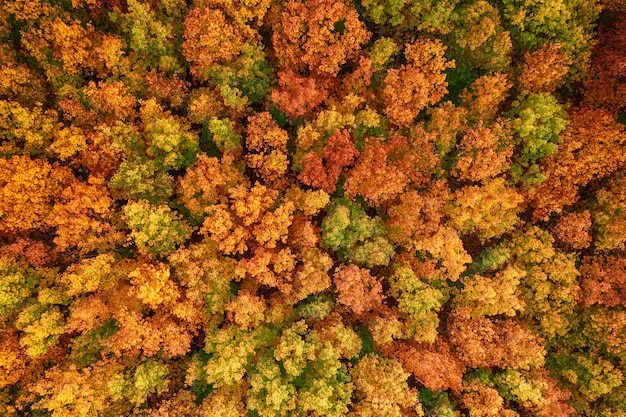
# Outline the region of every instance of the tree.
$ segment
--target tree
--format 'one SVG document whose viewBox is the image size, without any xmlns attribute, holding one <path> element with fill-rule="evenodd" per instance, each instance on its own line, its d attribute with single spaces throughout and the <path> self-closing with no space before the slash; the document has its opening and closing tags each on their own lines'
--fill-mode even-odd
<svg viewBox="0 0 626 417">
<path fill-rule="evenodd" d="M 249 260 L 242 260 L 242 270 L 255 276 L 264 276 L 262 283 L 276 286 L 277 282 L 273 273 L 265 273 L 273 251 L 281 253 L 281 249 L 274 251 L 275 248 L 280 247 L 287 242 L 289 228 L 292 223 L 295 207 L 291 200 L 279 200 L 279 191 L 257 183 L 250 188 L 241 185 L 229 190 L 229 204 L 224 203 L 211 207 L 201 229 L 200 233 L 216 241 L 220 250 L 225 254 L 242 254 L 247 252 L 253 254 Z M 284 257 L 279 257 L 275 261 L 280 264 L 284 262 Z M 284 264 L 280 269 L 285 271 Z"/>
<path fill-rule="evenodd" d="M 9 159 L 0 158 L 0 233 L 7 234 L 21 233 L 40 228 L 46 229 L 48 225 L 48 217 L 52 209 L 49 202 L 55 198 L 62 189 L 66 179 L 70 178 L 67 171 L 62 168 L 56 168 L 44 160 L 38 159 L 32 159 L 26 156 L 16 156 Z"/>
<path fill-rule="evenodd" d="M 329 0 L 308 0 L 303 3 L 291 0 L 286 2 L 272 36 L 272 42 L 276 55 L 283 70 L 288 68 L 300 71 L 307 69 L 317 77 L 336 76 L 340 70 L 340 66 L 355 58 L 363 44 L 368 41 L 370 35 L 365 26 L 358 18 L 356 10 L 342 1 L 336 2 Z"/>
<path fill-rule="evenodd" d="M 226 309 L 228 313 L 229 321 L 244 329 L 248 330 L 257 326 L 264 320 L 264 316 L 267 309 L 265 301 L 262 297 L 255 296 L 247 291 L 241 291 L 236 295 L 238 296 L 227 304 Z"/>
<path fill-rule="evenodd" d="M 224 104 L 237 110 L 244 110 L 247 106 L 262 102 L 268 93 L 272 77 L 271 68 L 268 63 L 262 47 L 256 44 L 243 43 L 240 54 L 234 62 L 221 65 L 215 65 L 207 70 L 211 80 L 218 88 L 222 97 Z"/>
<path fill-rule="evenodd" d="M 579 189 L 593 181 L 608 176 L 616 171 L 626 162 L 626 158 L 621 150 L 626 142 L 626 135 L 622 125 L 617 122 L 612 114 L 603 109 L 593 110 L 587 107 L 582 107 L 571 110 L 569 116 L 570 122 L 568 126 L 560 135 L 563 141 L 556 153 L 544 159 L 541 163 L 542 169 L 548 177 L 544 184 L 537 187 L 532 203 L 535 209 L 533 215 L 534 219 L 547 219 L 552 212 L 561 213 L 564 208 L 577 202 L 579 198 Z"/>
<path fill-rule="evenodd" d="M 208 381 L 218 386 L 236 385 L 239 379 L 248 372 L 249 387 L 247 393 L 247 407 L 263 416 L 277 416 L 289 412 L 305 414 L 314 410 L 321 415 L 336 416 L 345 414 L 352 390 L 345 366 L 339 362 L 340 354 L 328 340 L 324 341 L 317 332 L 312 332 L 307 335 L 308 327 L 302 320 L 286 327 L 279 335 L 262 327 L 258 327 L 246 333 L 231 326 L 218 330 L 217 338 L 207 346 L 208 351 L 215 354 L 205 365 Z M 227 342 L 226 348 L 217 349 L 222 342 Z"/>
<path fill-rule="evenodd" d="M 185 57 L 191 64 L 191 73 L 197 78 L 204 81 L 208 80 L 215 65 L 232 63 L 241 52 L 245 38 L 233 24 L 229 22 L 221 10 L 207 7 L 194 7 L 189 12 L 184 22 L 184 41 L 182 45 L 182 50 Z"/>
<path fill-rule="evenodd" d="M 543 93 L 550 94 L 561 84 L 564 76 L 568 73 L 571 62 L 566 52 L 561 51 L 562 45 L 557 43 L 549 43 L 543 45 L 535 51 L 525 53 L 524 60 L 518 79 L 521 86 L 522 93 L 532 93 L 539 94 Z"/>
<path fill-rule="evenodd" d="M 155 161 L 155 164 L 163 170 L 169 170 L 182 168 L 186 168 L 194 162 L 199 151 L 198 138 L 175 118 L 163 110 L 153 98 L 143 103 L 141 111 L 141 117 L 144 125 L 146 146 L 145 151 L 147 156 Z"/>
<path fill-rule="evenodd" d="M 592 224 L 591 219 L 591 213 L 587 210 L 570 213 L 563 215 L 553 229 L 554 234 L 559 240 L 563 244 L 568 248 L 575 250 L 584 249 L 590 246 L 592 238 L 590 232 Z"/>
<path fill-rule="evenodd" d="M 26 354 L 32 358 L 36 358 L 43 355 L 57 344 L 59 337 L 66 332 L 64 318 L 58 305 L 48 305 L 47 303 L 35 302 L 21 310 L 15 322 L 16 328 L 23 332 L 20 341 L 20 345 L 24 347 Z"/>
<path fill-rule="evenodd" d="M 168 365 L 154 359 L 149 359 L 138 364 L 131 370 L 127 370 L 123 373 L 114 374 L 108 382 L 107 387 L 111 393 L 114 400 L 123 400 L 128 401 L 136 407 L 138 407 L 146 403 L 149 395 L 163 393 L 167 388 L 168 382 L 167 378 L 169 371 Z"/>
<path fill-rule="evenodd" d="M 169 265 L 158 263 L 150 264 L 140 265 L 128 274 L 132 285 L 130 293 L 137 297 L 142 303 L 155 310 L 162 305 L 175 302 L 180 296 L 179 288 L 171 278 Z"/>
<path fill-rule="evenodd" d="M 583 353 L 570 353 L 572 354 L 557 355 L 555 359 L 555 365 L 565 380 L 572 384 L 574 384 L 586 402 L 590 403 L 608 394 L 615 388 L 620 386 L 623 381 L 623 372 L 612 363 L 613 362 L 597 355 L 591 355 Z"/>
<path fill-rule="evenodd" d="M 28 1 L 24 6 L 17 8 L 22 10 L 16 14 L 16 20 L 28 23 L 20 39 L 20 44 L 28 55 L 40 65 L 48 82 L 52 83 L 56 91 L 63 95 L 63 86 L 75 86 L 81 82 L 81 76 L 88 66 L 94 29 L 90 23 L 83 26 L 81 21 L 70 17 L 51 5 L 35 6 Z"/>
<path fill-rule="evenodd" d="M 165 311 L 156 310 L 153 314 L 145 318 L 141 312 L 141 303 L 137 303 L 138 298 L 133 297 L 133 303 L 129 307 L 128 302 L 118 310 L 115 310 L 113 316 L 117 330 L 112 336 L 104 340 L 102 353 L 105 357 L 130 358 L 140 359 L 158 356 L 167 359 L 182 357 L 190 351 L 193 336 L 187 325 Z M 149 297 L 153 294 L 145 294 Z"/>
<path fill-rule="evenodd" d="M 358 316 L 381 307 L 383 299 L 381 283 L 374 278 L 367 269 L 363 269 L 353 265 L 341 265 L 334 271 L 334 283 L 339 293 L 338 302 L 347 306 L 352 312 Z"/>
<path fill-rule="evenodd" d="M 122 122 L 116 122 L 112 127 L 103 123 L 98 123 L 93 132 L 89 133 L 86 142 L 86 146 L 79 154 L 77 160 L 81 166 L 93 173 L 97 173 L 105 179 L 110 180 L 125 159 L 132 160 L 135 155 L 130 151 L 126 141 L 130 142 L 134 142 L 137 136 L 137 129 Z M 78 114 L 74 116 L 65 116 L 73 118 L 82 118 L 85 114 Z M 76 110 L 73 103 L 71 103 L 72 111 Z"/>
<path fill-rule="evenodd" d="M 156 68 L 164 73 L 173 72 L 182 73 L 182 63 L 176 47 L 176 38 L 180 36 L 180 22 L 177 26 L 173 23 L 181 17 L 175 15 L 181 12 L 176 10 L 184 7 L 184 2 L 172 2 L 173 7 L 163 9 L 157 14 L 153 9 L 150 3 L 139 0 L 129 0 L 126 13 L 115 13 L 111 15 L 113 22 L 120 26 L 124 37 L 131 52 L 130 55 L 138 69 L 145 70 L 151 68 Z"/>
<path fill-rule="evenodd" d="M 512 319 L 491 319 L 484 317 L 472 319 L 466 311 L 460 310 L 449 317 L 448 327 L 450 334 L 450 342 L 454 351 L 463 364 L 470 368 L 488 368 L 492 367 L 510 369 L 531 369 L 538 368 L 544 365 L 546 352 L 541 339 L 531 331 L 523 327 Z"/>
<path fill-rule="evenodd" d="M 615 23 L 613 27 L 601 25 L 598 32 L 598 43 L 595 48 L 592 56 L 591 71 L 590 75 L 585 82 L 585 89 L 584 102 L 592 108 L 601 107 L 615 113 L 626 106 L 626 86 L 623 82 L 624 71 L 623 69 L 626 58 L 623 47 L 626 41 L 626 24 L 620 21 Z M 626 7 L 626 3 L 622 7 L 622 12 Z"/>
<path fill-rule="evenodd" d="M 451 218 L 450 224 L 463 234 L 475 232 L 483 242 L 487 240 L 501 235 L 514 229 L 519 220 L 517 215 L 522 209 L 523 198 L 515 189 L 507 187 L 504 178 L 500 177 L 486 182 L 483 186 L 469 186 L 459 189 L 453 196 L 447 212 Z"/>
<path fill-rule="evenodd" d="M 405 192 L 392 202 L 388 204 L 386 220 L 384 224 L 388 237 L 393 244 L 398 244 L 408 249 L 413 248 L 423 239 L 431 238 L 439 229 L 440 223 L 445 215 L 443 209 L 449 198 L 449 191 L 445 182 L 439 180 L 428 184 L 427 188 L 420 192 L 414 190 Z"/>
<path fill-rule="evenodd" d="M 408 184 L 409 180 L 407 175 L 393 160 L 394 142 L 403 141 L 399 138 L 383 144 L 379 139 L 366 140 L 366 144 L 354 167 L 348 173 L 344 187 L 348 196 L 355 198 L 357 194 L 365 198 L 371 206 L 378 206 L 402 192 Z"/>
<path fill-rule="evenodd" d="M 584 76 L 588 68 L 591 51 L 589 41 L 593 36 L 593 31 L 600 9 L 598 4 L 577 0 L 566 0 L 550 5 L 544 4 L 537 0 L 506 0 L 503 4 L 503 14 L 505 21 L 505 26 L 510 32 L 515 48 L 527 50 L 534 50 L 549 42 L 555 42 L 562 43 L 566 52 L 573 63 L 568 79 L 572 81 L 579 80 Z"/>
<path fill-rule="evenodd" d="M 112 124 L 117 121 L 129 123 L 133 118 L 137 116 L 137 99 L 132 93 L 131 88 L 127 87 L 123 82 L 109 79 L 105 82 L 101 81 L 97 83 L 92 81 L 83 87 L 81 91 L 84 97 L 83 103 L 98 120 Z"/>
<path fill-rule="evenodd" d="M 27 375 L 30 370 L 27 365 L 27 360 L 19 343 L 17 332 L 13 331 L 3 331 L 2 343 L 0 341 L 0 358 L 2 358 L 0 366 L 0 374 L 2 377 L 2 381 L 0 384 L 0 389 L 4 390 L 10 386 L 17 386 L 20 380 Z M 9 412 L 5 404 L 2 404 L 3 410 Z M 3 403 L 8 399 L 6 395 L 2 397 Z"/>
<path fill-rule="evenodd" d="M 226 306 L 233 298 L 232 287 L 237 279 L 235 268 L 237 264 L 235 260 L 221 256 L 216 243 L 212 241 L 203 241 L 177 250 L 168 257 L 169 264 L 176 281 L 184 290 L 184 297 L 191 304 L 191 308 L 183 310 L 186 314 L 182 317 L 198 326 L 203 325 L 205 320 L 222 322 Z M 178 314 L 182 312 L 173 311 Z"/>
<path fill-rule="evenodd" d="M 18 53 L 5 45 L 0 50 L 0 54 L 3 64 L 0 68 L 0 93 L 10 101 L 15 101 L 20 104 L 30 107 L 36 103 L 43 103 L 44 99 L 44 80 L 43 76 L 32 69 L 26 64 L 20 61 Z M 2 37 L 5 38 L 8 31 L 7 24 L 2 28 Z M 5 9 L 2 13 L 5 20 L 8 20 L 8 14 Z"/>
<path fill-rule="evenodd" d="M 216 87 L 201 87 L 191 90 L 187 106 L 187 118 L 193 123 L 206 123 L 214 118 L 218 118 L 226 112 L 226 108 Z"/>
<path fill-rule="evenodd" d="M 223 157 L 229 157 L 227 156 L 237 157 L 241 156 L 243 149 L 242 139 L 236 128 L 236 125 L 228 118 L 219 119 L 214 117 L 209 119 L 207 124 L 206 120 L 202 120 L 205 124 L 211 136 L 211 141 L 221 153 Z"/>
<path fill-rule="evenodd" d="M 492 121 L 496 116 L 512 85 L 506 74 L 502 73 L 496 73 L 489 75 L 484 75 L 476 79 L 466 88 L 461 92 L 460 96 L 463 105 L 468 111 L 468 119 L 475 123 L 482 120 L 484 124 Z"/>
<path fill-rule="evenodd" d="M 455 51 L 456 60 L 459 67 L 473 69 L 481 69 L 487 72 L 492 71 L 501 72 L 510 66 L 512 50 L 512 42 L 509 32 L 504 29 L 501 23 L 500 14 L 497 8 L 485 1 L 479 0 L 457 8 L 452 15 L 454 29 L 450 33 L 452 47 Z"/>
<path fill-rule="evenodd" d="M 415 248 L 420 256 L 428 262 L 435 266 L 432 275 L 435 278 L 443 280 L 457 281 L 466 269 L 466 265 L 470 263 L 472 259 L 465 249 L 457 231 L 451 228 L 445 226 L 438 229 L 436 233 L 432 236 L 415 243 Z"/>
<path fill-rule="evenodd" d="M 246 184 L 245 179 L 238 167 L 234 163 L 234 159 L 229 156 L 225 156 L 220 159 L 201 154 L 198 158 L 195 164 L 187 169 L 185 175 L 179 179 L 179 184 L 177 192 L 179 199 L 195 218 L 201 219 L 211 212 L 211 207 L 216 204 L 226 202 L 228 198 L 228 191 L 237 186 Z"/>
<path fill-rule="evenodd" d="M 0 258 L 0 275 L 2 278 L 0 286 L 0 316 L 7 317 L 22 307 L 24 303 L 28 301 L 34 293 L 40 278 L 38 272 L 30 267 L 22 260 L 14 256 L 9 256 L 5 255 Z"/>
<path fill-rule="evenodd" d="M 385 0 L 366 0 L 362 2 L 365 12 L 365 16 L 376 24 L 390 29 L 403 30 L 418 30 L 432 33 L 445 34 L 449 33 L 452 29 L 451 21 L 454 10 L 458 3 L 456 0 L 442 1 L 444 2 L 430 1 L 400 0 L 399 1 Z"/>
<path fill-rule="evenodd" d="M 326 247 L 336 252 L 342 260 L 349 260 L 359 265 L 370 267 L 376 265 L 387 265 L 393 253 L 393 248 L 384 237 L 380 218 L 368 216 L 359 204 L 345 198 L 332 201 L 322 222 L 322 241 Z"/>
<path fill-rule="evenodd" d="M 351 375 L 354 381 L 356 397 L 358 401 L 355 405 L 354 415 L 365 417 L 374 416 L 396 417 L 403 416 L 419 416 L 424 415 L 416 390 L 409 388 L 407 381 L 409 374 L 403 370 L 401 364 L 395 359 L 382 358 L 375 355 L 367 355 L 360 360 L 356 366 L 351 369 Z"/>
<path fill-rule="evenodd" d="M 513 317 L 520 311 L 523 312 L 525 308 L 525 304 L 520 297 L 518 286 L 521 280 L 525 278 L 526 274 L 522 271 L 515 268 L 509 268 L 499 272 L 495 276 L 491 278 L 475 275 L 463 280 L 464 287 L 453 299 L 453 303 L 460 309 L 467 309 L 471 317 L 502 315 Z"/>
<path fill-rule="evenodd" d="M 248 25 L 252 28 L 256 29 L 263 24 L 263 19 L 271 5 L 271 1 L 267 0 L 254 0 L 244 3 L 234 2 L 231 0 L 209 0 L 202 3 L 209 6 L 218 7 L 226 12 L 231 17 L 235 20 L 239 26 Z"/>
<path fill-rule="evenodd" d="M 280 110 L 290 117 L 293 118 L 310 115 L 313 110 L 324 102 L 328 98 L 329 92 L 323 85 L 314 78 L 300 76 L 290 69 L 286 69 L 278 73 L 278 80 L 279 88 L 272 90 L 271 95 L 272 100 L 279 106 Z"/>
<path fill-rule="evenodd" d="M 298 301 L 303 300 L 309 296 L 326 290 L 331 287 L 331 279 L 329 272 L 335 262 L 327 253 L 315 247 L 316 248 L 305 248 L 300 252 L 301 264 L 296 269 L 296 274 L 293 279 L 293 295 L 291 298 Z"/>
<path fill-rule="evenodd" d="M 458 136 L 467 130 L 468 116 L 467 110 L 461 107 L 456 106 L 450 101 L 445 101 L 438 106 L 429 108 L 426 112 L 430 118 L 429 122 L 424 125 L 424 130 L 431 138 L 435 144 L 436 155 L 444 157 L 452 151 L 456 145 L 458 140 Z M 414 132 L 421 134 L 421 124 L 418 125 Z"/>
<path fill-rule="evenodd" d="M 439 312 L 449 297 L 449 292 L 446 286 L 440 281 L 427 282 L 423 277 L 418 277 L 409 265 L 400 265 L 395 270 L 389 281 L 391 293 L 398 302 L 398 308 L 404 315 L 403 335 L 407 338 L 411 338 L 417 341 L 433 343 L 437 336 L 437 329 L 439 325 Z"/>
<path fill-rule="evenodd" d="M 217 388 L 234 384 L 241 380 L 251 366 L 256 352 L 272 342 L 276 334 L 263 326 L 258 326 L 250 331 L 244 330 L 233 324 L 220 329 L 214 329 L 205 340 L 205 350 L 210 356 L 203 366 L 203 371 L 207 382 Z"/>
<path fill-rule="evenodd" d="M 93 258 L 88 258 L 80 262 L 74 264 L 67 268 L 65 272 L 59 278 L 59 282 L 65 285 L 67 295 L 74 297 L 102 291 L 110 290 L 115 287 L 123 271 L 122 267 L 118 269 L 114 267 L 116 260 L 112 254 L 106 253 L 97 256 Z"/>
<path fill-rule="evenodd" d="M 513 154 L 513 146 L 508 137 L 509 130 L 507 125 L 495 124 L 492 128 L 488 128 L 480 125 L 475 128 L 471 129 L 462 137 L 460 142 L 457 147 L 458 151 L 457 161 L 451 173 L 461 180 L 477 182 L 486 180 L 494 177 L 506 171 L 510 164 L 510 160 Z"/>
<path fill-rule="evenodd" d="M 131 231 L 131 236 L 138 249 L 142 252 L 153 256 L 166 255 L 174 251 L 177 245 L 184 243 L 191 233 L 192 228 L 167 206 L 153 206 L 147 202 L 143 201 L 131 202 L 124 206 L 124 213 L 126 218 L 126 222 Z"/>
<path fill-rule="evenodd" d="M 471 416 L 484 417 L 494 416 L 513 417 L 518 417 L 518 413 L 505 407 L 504 400 L 497 390 L 485 384 L 473 381 L 466 384 L 464 393 L 461 398 L 461 403 L 470 410 Z"/>
<path fill-rule="evenodd" d="M 364 147 L 354 167 L 348 172 L 344 187 L 348 196 L 352 198 L 359 195 L 366 199 L 371 206 L 379 206 L 395 197 L 407 188 L 421 188 L 428 183 L 440 163 L 440 159 L 436 154 L 433 135 L 427 133 L 421 129 L 416 128 L 409 137 L 401 136 L 394 136 L 385 142 L 377 138 L 366 138 Z"/>
<path fill-rule="evenodd" d="M 385 80 L 385 86 L 382 93 L 385 105 L 385 113 L 391 122 L 401 127 L 408 127 L 423 109 L 438 102 L 447 92 L 446 76 L 443 71 L 454 66 L 454 61 L 447 61 L 444 57 L 445 47 L 440 41 L 421 40 L 406 46 L 405 55 L 408 65 L 403 65 L 399 68 L 388 70 Z"/>
<path fill-rule="evenodd" d="M 626 305 L 626 275 L 623 268 L 626 263 L 624 259 L 606 255 L 605 256 L 599 255 L 584 258 L 580 270 L 582 277 L 581 287 L 585 296 L 582 301 L 585 306 L 590 306 L 596 303 L 612 307 L 622 305 Z"/>
<path fill-rule="evenodd" d="M 280 362 L 285 370 L 286 378 L 295 389 L 296 395 L 295 413 L 304 415 L 315 412 L 322 416 L 336 416 L 345 415 L 353 390 L 353 385 L 350 380 L 346 366 L 340 362 L 342 355 L 337 347 L 329 340 L 325 338 L 323 331 L 306 334 L 307 328 L 303 321 L 299 321 L 283 331 L 279 342 L 273 353 L 273 357 L 276 361 Z"/>
<path fill-rule="evenodd" d="M 455 356 L 448 343 L 442 340 L 439 340 L 433 344 L 417 344 L 410 342 L 395 342 L 385 349 L 386 355 L 398 358 L 402 364 L 404 369 L 412 374 L 417 380 L 421 384 L 428 389 L 433 390 L 451 390 L 457 393 L 463 391 L 463 376 L 466 371 L 465 365 Z"/>
<path fill-rule="evenodd" d="M 55 129 L 57 127 L 55 122 L 56 112 L 52 111 L 44 111 L 41 106 L 27 107 L 23 107 L 20 103 L 10 101 L 0 100 L 0 126 L 3 132 L 0 137 L 2 140 L 0 147 L 0 154 L 4 157 L 11 157 L 15 155 L 40 156 L 46 154 L 46 148 L 50 146 Z"/>
<path fill-rule="evenodd" d="M 49 224 L 57 229 L 54 241 L 59 252 L 75 247 L 83 254 L 96 250 L 105 250 L 123 242 L 123 235 L 116 228 L 113 206 L 113 201 L 102 179 L 91 177 L 86 182 L 74 181 L 61 192 L 49 216 Z"/>
<path fill-rule="evenodd" d="M 312 150 L 305 154 L 302 160 L 302 170 L 298 178 L 305 184 L 321 189 L 328 193 L 334 192 L 337 183 L 344 168 L 353 164 L 355 160 L 360 154 L 354 145 L 347 131 L 343 130 L 341 131 L 335 131 L 328 139 L 327 144 L 321 153 Z"/>
<path fill-rule="evenodd" d="M 257 170 L 262 178 L 268 183 L 275 182 L 282 178 L 285 174 L 288 168 L 287 149 L 287 143 L 289 139 L 287 132 L 280 128 L 273 120 L 269 112 L 264 112 L 248 118 L 246 145 L 249 152 L 246 156 L 247 164 L 250 168 Z"/>
<path fill-rule="evenodd" d="M 206 415 L 210 415 L 220 417 L 228 417 L 238 415 L 244 415 L 246 412 L 246 408 L 244 400 L 245 394 L 245 384 L 243 383 L 238 386 L 236 384 L 233 388 L 229 387 L 223 387 L 212 391 L 203 401 L 200 412 Z M 193 401 L 193 406 L 191 410 L 195 410 L 197 407 Z M 193 413 L 193 411 L 188 412 Z"/>
<path fill-rule="evenodd" d="M 597 239 L 595 243 L 596 248 L 602 250 L 607 250 L 624 249 L 626 246 L 626 237 L 624 233 L 626 226 L 626 217 L 624 213 L 624 207 L 626 203 L 626 195 L 624 191 L 624 185 L 626 182 L 626 176 L 622 175 L 618 175 L 610 180 L 606 188 L 601 189 L 596 193 L 597 205 L 594 214 L 594 225 L 598 233 Z"/>
<path fill-rule="evenodd" d="M 163 204 L 174 194 L 174 178 L 158 166 L 156 162 L 150 159 L 140 157 L 127 160 L 122 162 L 117 170 L 110 179 L 109 186 L 112 191 L 114 196 L 121 198 L 127 198 L 141 200 L 146 200 L 152 204 Z"/>
<path fill-rule="evenodd" d="M 113 405 L 112 393 L 107 388 L 104 378 L 113 376 L 111 371 L 119 370 L 119 366 L 112 365 L 109 369 L 102 365 L 95 369 L 88 368 L 81 370 L 71 366 L 64 368 L 57 366 L 47 371 L 44 378 L 37 382 L 33 388 L 33 392 L 38 394 L 42 397 L 36 405 L 37 409 L 48 411 L 60 416 L 67 416 L 71 415 L 86 416 L 102 412 Z"/>
<path fill-rule="evenodd" d="M 540 172 L 537 163 L 540 159 L 555 153 L 563 139 L 558 135 L 568 124 L 567 115 L 554 96 L 545 94 L 531 94 L 519 100 L 515 101 L 512 109 L 509 113 L 514 134 L 514 142 L 519 148 L 519 155 L 515 158 L 510 171 L 514 181 L 520 181 L 528 186 L 539 185 L 546 179 L 546 175 Z"/>
<path fill-rule="evenodd" d="M 535 226 L 531 226 L 514 233 L 510 240 L 503 245 L 508 254 L 510 265 L 526 271 L 526 277 L 521 283 L 521 290 L 523 299 L 527 307 L 523 316 L 533 317 L 536 322 L 539 334 L 549 339 L 567 332 L 571 324 L 569 320 L 573 313 L 580 295 L 578 280 L 579 272 L 576 268 L 576 261 L 575 256 L 560 251 L 554 247 L 554 239 L 549 233 Z"/>
</svg>

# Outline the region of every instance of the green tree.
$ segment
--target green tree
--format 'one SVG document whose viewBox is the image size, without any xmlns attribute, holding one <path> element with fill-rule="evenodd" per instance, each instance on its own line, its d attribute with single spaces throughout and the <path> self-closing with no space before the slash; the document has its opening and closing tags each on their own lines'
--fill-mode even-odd
<svg viewBox="0 0 626 417">
<path fill-rule="evenodd" d="M 14 256 L 5 256 L 0 256 L 0 316 L 5 317 L 19 309 L 34 293 L 41 279 L 37 271 L 32 268 L 28 267 L 27 263 Z"/>
<path fill-rule="evenodd" d="M 568 79 L 573 81 L 581 79 L 585 74 L 589 65 L 592 42 L 596 22 L 600 11 L 599 3 L 582 0 L 562 0 L 554 2 L 545 3 L 540 0 L 504 0 L 502 12 L 506 22 L 505 28 L 510 31 L 516 49 L 529 50 L 534 50 L 548 42 L 561 42 L 573 63 Z"/>
<path fill-rule="evenodd" d="M 124 213 L 126 218 L 126 222 L 131 231 L 130 235 L 141 252 L 156 256 L 161 255 L 166 255 L 174 251 L 177 246 L 185 242 L 191 233 L 192 228 L 174 212 L 168 207 L 163 205 L 159 206 L 154 206 L 144 200 L 134 202 L 130 202 L 124 206 Z"/>
<path fill-rule="evenodd" d="M 389 279 L 391 293 L 398 302 L 398 309 L 405 315 L 404 324 L 404 336 L 420 342 L 426 342 L 433 343 L 437 337 L 437 329 L 439 325 L 439 312 L 449 297 L 449 290 L 443 282 L 438 280 L 430 282 L 416 275 L 410 266 L 402 265 L 395 268 L 393 274 Z"/>
<path fill-rule="evenodd" d="M 322 223 L 322 241 L 326 247 L 336 252 L 341 260 L 351 261 L 357 264 L 369 267 L 388 264 L 394 252 L 393 248 L 384 236 L 384 229 L 379 217 L 369 217 L 360 204 L 345 198 L 332 200 L 327 210 L 327 214 Z"/>
<path fill-rule="evenodd" d="M 508 113 L 514 133 L 514 142 L 517 146 L 519 153 L 512 164 L 510 173 L 515 181 L 520 181 L 528 187 L 541 184 L 547 178 L 540 171 L 537 163 L 540 159 L 555 153 L 561 140 L 559 134 L 568 125 L 567 116 L 563 107 L 554 96 L 546 94 L 531 94 L 513 102 L 513 109 Z"/>
</svg>

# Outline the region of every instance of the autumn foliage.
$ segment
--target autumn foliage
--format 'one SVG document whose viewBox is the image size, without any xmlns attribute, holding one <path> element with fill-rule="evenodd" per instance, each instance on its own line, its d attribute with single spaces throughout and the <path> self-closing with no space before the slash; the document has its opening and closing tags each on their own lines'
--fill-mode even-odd
<svg viewBox="0 0 626 417">
<path fill-rule="evenodd" d="M 283 417 L 517 417 L 618 417 L 626 414 L 626 2 L 622 0 L 8 0 L 0 3 L 0 416 Z"/>
</svg>

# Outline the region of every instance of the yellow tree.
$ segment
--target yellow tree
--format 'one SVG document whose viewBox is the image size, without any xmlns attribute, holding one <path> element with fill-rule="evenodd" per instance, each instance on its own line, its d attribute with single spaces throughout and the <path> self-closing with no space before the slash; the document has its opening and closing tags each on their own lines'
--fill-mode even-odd
<svg viewBox="0 0 626 417">
<path fill-rule="evenodd" d="M 354 406 L 354 415 L 361 417 L 372 417 L 376 416 L 387 417 L 393 417 L 408 416 L 415 417 L 424 415 L 416 390 L 408 387 L 407 380 L 409 376 L 397 359 L 383 358 L 372 354 L 361 358 L 357 365 L 351 369 L 350 373 L 354 382 L 357 402 Z"/>
<path fill-rule="evenodd" d="M 484 186 L 470 186 L 459 189 L 453 196 L 447 211 L 451 219 L 450 224 L 462 233 L 477 233 L 482 242 L 513 230 L 519 222 L 518 213 L 522 211 L 523 196 L 514 189 L 506 185 L 504 178 L 500 177 L 485 182 Z"/>
</svg>

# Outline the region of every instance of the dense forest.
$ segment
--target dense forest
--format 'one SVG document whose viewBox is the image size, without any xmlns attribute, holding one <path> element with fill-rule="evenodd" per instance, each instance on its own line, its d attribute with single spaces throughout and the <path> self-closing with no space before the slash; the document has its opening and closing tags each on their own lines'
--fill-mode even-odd
<svg viewBox="0 0 626 417">
<path fill-rule="evenodd" d="M 0 416 L 408 417 L 571 416 L 624 417 L 626 411 L 626 0 L 5 0 L 0 3 Z"/>
</svg>

